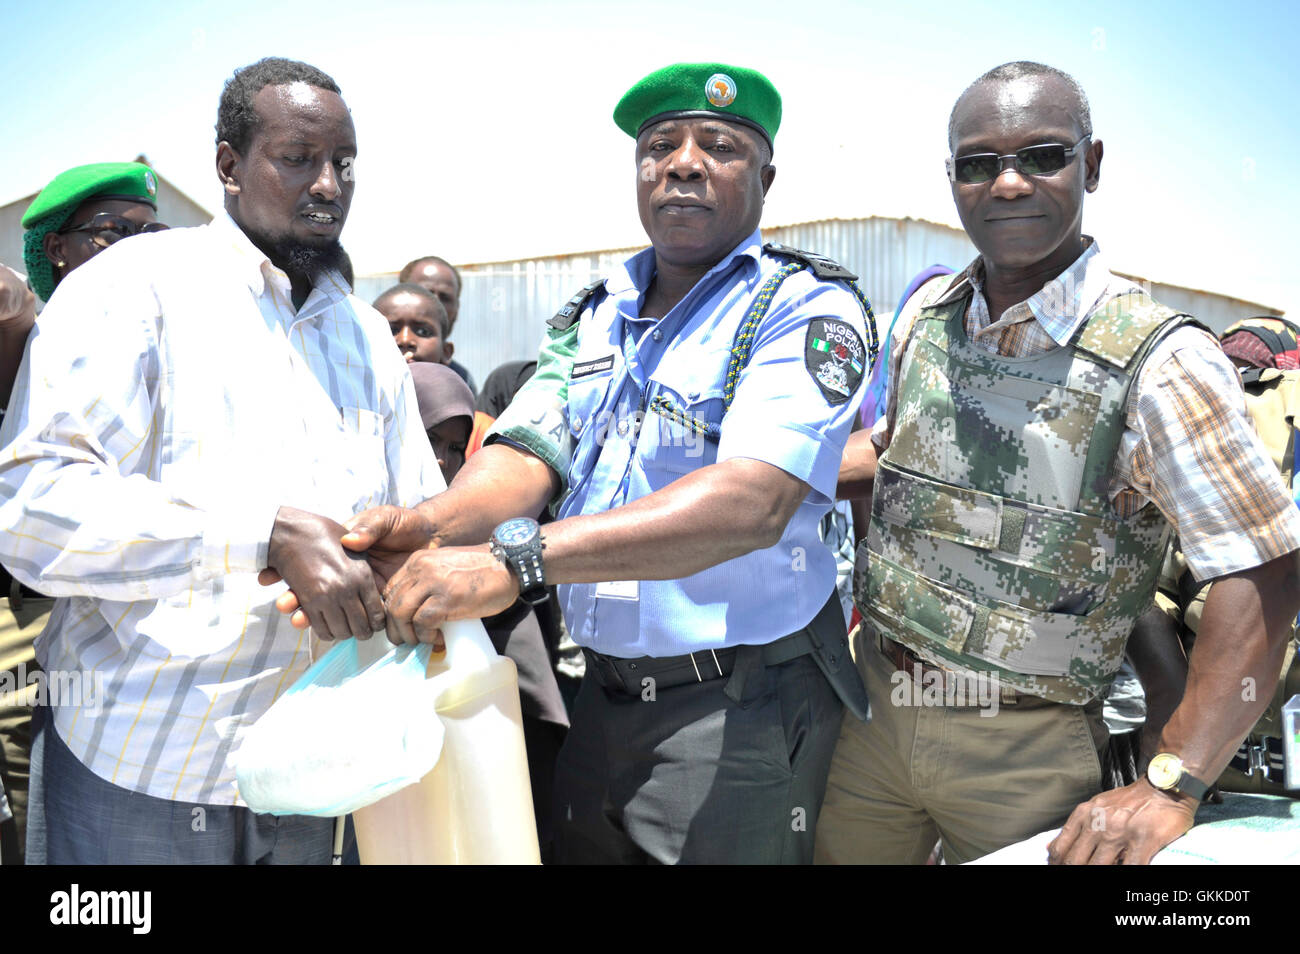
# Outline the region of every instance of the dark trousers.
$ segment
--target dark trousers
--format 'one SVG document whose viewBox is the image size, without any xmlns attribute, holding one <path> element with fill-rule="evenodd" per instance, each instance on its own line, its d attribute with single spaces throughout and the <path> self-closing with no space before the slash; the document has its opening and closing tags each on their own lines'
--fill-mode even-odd
<svg viewBox="0 0 1300 954">
<path fill-rule="evenodd" d="M 67 747 L 47 717 L 33 760 L 33 772 L 40 772 L 40 784 L 32 786 L 34 798 L 39 790 L 43 812 L 31 812 L 33 826 L 40 820 L 44 832 L 29 832 L 29 850 L 32 836 L 44 837 L 44 859 L 29 851 L 29 862 L 55 864 L 330 864 L 334 819 L 256 814 L 245 807 L 196 804 L 162 799 L 118 787 L 92 773 Z"/>
<path fill-rule="evenodd" d="M 555 862 L 562 863 L 811 863 L 816 825 L 843 706 L 810 655 L 771 667 L 763 664 L 761 647 L 741 647 L 731 676 L 634 695 L 601 686 L 589 667 L 578 694 L 569 731 L 556 768 Z"/>
<path fill-rule="evenodd" d="M 24 858 L 32 735 L 32 704 L 37 694 L 36 687 L 27 683 L 40 668 L 35 659 L 33 642 L 47 622 L 55 600 L 28 594 L 24 599 L 12 592 L 8 599 L 0 598 L 0 672 L 6 676 L 3 682 L 14 688 L 9 694 L 0 690 L 0 791 L 6 795 L 13 817 L 0 822 L 0 865 L 22 864 Z M 8 580 L 8 575 L 0 571 L 0 581 Z"/>
</svg>

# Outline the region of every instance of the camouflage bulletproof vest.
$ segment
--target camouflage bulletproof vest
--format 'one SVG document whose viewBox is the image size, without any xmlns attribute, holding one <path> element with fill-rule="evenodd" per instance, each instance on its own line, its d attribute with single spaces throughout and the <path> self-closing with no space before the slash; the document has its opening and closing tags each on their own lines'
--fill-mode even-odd
<svg viewBox="0 0 1300 954">
<path fill-rule="evenodd" d="M 1187 319 L 1137 293 L 1116 297 L 1088 317 L 1069 344 L 1025 359 L 994 355 L 970 345 L 962 324 L 969 296 L 937 306 L 950 280 L 928 295 L 914 326 L 911 352 L 901 369 L 892 442 L 878 463 L 869 533 L 858 554 L 857 605 L 883 634 L 942 665 L 995 674 L 1006 685 L 1057 702 L 1082 704 L 1103 692 L 1120 664 L 1133 623 L 1150 605 L 1170 529 L 1154 505 L 1125 520 L 1108 503 L 1108 489 L 1124 429 L 1126 405 L 1134 373 L 1157 339 Z"/>
</svg>

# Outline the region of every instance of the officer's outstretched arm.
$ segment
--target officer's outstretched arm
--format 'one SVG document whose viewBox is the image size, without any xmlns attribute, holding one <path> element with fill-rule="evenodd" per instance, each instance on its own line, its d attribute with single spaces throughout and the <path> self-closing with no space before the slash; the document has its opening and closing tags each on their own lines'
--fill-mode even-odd
<svg viewBox="0 0 1300 954">
<path fill-rule="evenodd" d="M 572 438 L 566 416 L 567 386 L 577 347 L 578 324 L 566 328 L 549 330 L 539 354 L 537 370 L 494 424 L 487 439 L 501 438 L 505 443 L 489 443 L 469 458 L 449 489 L 413 509 L 384 506 L 368 509 L 345 522 L 348 533 L 341 538 L 345 547 L 356 553 L 364 552 L 374 574 L 382 580 L 389 580 L 414 552 L 432 546 L 465 545 L 486 542 L 497 524 L 512 517 L 535 516 L 562 491 L 572 451 Z M 297 593 L 291 590 L 276 600 L 277 609 L 292 616 L 293 625 L 305 629 L 308 617 L 300 611 Z"/>
<path fill-rule="evenodd" d="M 496 443 L 484 447 L 469 458 L 448 489 L 416 508 L 430 523 L 432 532 L 431 543 L 436 546 L 470 545 L 487 541 L 498 524 L 515 516 L 538 516 L 561 489 L 557 472 L 530 451 L 508 444 Z"/>
<path fill-rule="evenodd" d="M 604 513 L 572 517 L 544 527 L 544 572 L 549 583 L 568 583 L 681 578 L 779 541 L 788 522 L 811 490 L 807 483 L 770 464 L 747 458 L 732 458 L 690 473 L 656 492 Z M 484 546 L 448 547 L 416 552 L 390 580 L 384 595 L 390 621 L 389 636 L 392 640 L 437 642 L 438 627 L 447 620 L 481 617 L 505 610 L 519 596 L 518 578 Z M 447 497 L 462 483 L 459 475 L 451 490 L 436 501 Z"/>
<path fill-rule="evenodd" d="M 1209 783 L 1218 777 L 1267 704 L 1282 663 L 1286 641 L 1300 605 L 1300 569 L 1297 551 L 1249 570 L 1219 578 L 1208 595 L 1198 637 L 1191 655 L 1184 697 L 1160 736 L 1159 750 L 1179 755 L 1187 773 Z M 1155 853 L 1190 829 L 1198 802 L 1189 796 L 1157 790 L 1144 778 L 1131 785 L 1103 793 L 1077 807 L 1056 839 L 1048 847 L 1051 862 L 1074 864 L 1148 863 Z"/>
<path fill-rule="evenodd" d="M 485 446 L 470 458 L 447 490 L 412 509 L 386 505 L 369 509 L 345 522 L 347 532 L 342 538 L 343 546 L 356 553 L 364 553 L 371 569 L 380 582 L 390 580 L 415 552 L 431 547 L 466 545 L 488 540 L 497 524 L 516 516 L 536 516 L 559 491 L 560 481 L 554 470 L 530 452 L 504 443 Z M 275 601 L 278 611 L 291 615 L 294 627 L 304 628 L 309 624 L 296 591 L 290 590 Z"/>
</svg>

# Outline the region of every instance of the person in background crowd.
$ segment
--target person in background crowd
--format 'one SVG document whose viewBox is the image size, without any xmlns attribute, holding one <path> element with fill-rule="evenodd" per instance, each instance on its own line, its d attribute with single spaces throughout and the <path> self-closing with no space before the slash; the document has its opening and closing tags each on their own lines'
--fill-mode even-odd
<svg viewBox="0 0 1300 954">
<path fill-rule="evenodd" d="M 1242 699 L 1243 678 L 1272 685 L 1300 599 L 1300 518 L 1248 423 L 1237 374 L 1211 335 L 1112 273 L 1096 242 L 1082 232 L 1083 197 L 1098 188 L 1103 154 L 1082 89 L 1066 74 L 1038 63 L 1003 64 L 976 79 L 957 100 L 950 118 L 947 169 L 958 214 L 980 256 L 958 275 L 932 279 L 908 303 L 895 327 L 886 412 L 873 431 L 881 456 L 875 469 L 871 526 L 857 557 L 855 600 L 866 618 L 857 635 L 857 660 L 875 704 L 870 725 L 844 720 L 816 838 L 819 861 L 923 863 L 939 836 L 948 862 L 963 862 L 1066 822 L 1048 852 L 1053 863 L 1143 863 L 1192 826 L 1196 806 L 1267 702 Z M 1166 513 L 1180 534 L 1197 579 L 1215 578 L 1182 700 L 1166 725 L 1145 779 L 1100 794 L 1100 753 L 1106 744 L 1100 698 L 1120 665 L 1132 626 L 1151 604 L 1169 531 Z M 935 683 L 945 689 L 936 700 L 919 689 Z"/>
<path fill-rule="evenodd" d="M 25 276 L 0 263 L 0 403 L 0 414 L 8 403 L 13 384 L 26 344 L 28 335 L 36 320 L 36 297 L 29 287 Z"/>
<path fill-rule="evenodd" d="M 427 256 L 410 261 L 399 273 L 399 282 L 420 285 L 435 295 L 442 303 L 449 318 L 448 338 L 453 333 L 459 314 L 462 279 L 457 269 L 444 259 L 437 256 Z M 449 360 L 448 364 L 466 383 L 472 391 L 477 391 L 473 378 L 465 367 L 454 360 Z"/>
<path fill-rule="evenodd" d="M 408 283 L 396 285 L 384 291 L 372 304 L 387 320 L 395 341 L 408 362 L 429 362 L 445 365 L 449 363 L 454 347 L 447 339 L 451 323 L 439 298 L 421 286 Z"/>
<path fill-rule="evenodd" d="M 157 180 L 151 169 L 139 162 L 99 163 L 75 167 L 59 175 L 39 194 L 22 218 L 24 232 L 24 257 L 33 291 L 47 302 L 62 278 L 119 240 L 138 233 L 164 230 L 168 227 L 156 219 Z"/>
<path fill-rule="evenodd" d="M 133 161 L 76 166 L 56 176 L 37 196 L 23 216 L 24 259 L 33 291 L 29 291 L 20 274 L 0 265 L 0 393 L 6 408 L 30 333 L 36 321 L 36 297 L 47 300 L 64 277 L 116 242 L 139 233 L 158 231 L 168 227 L 156 220 L 157 179 L 147 166 Z M 33 643 L 47 622 L 54 600 L 16 582 L 6 570 L 0 567 L 0 592 L 5 604 L 0 613 L 0 672 L 11 676 L 11 690 L 0 684 L 0 865 L 22 862 L 25 844 L 30 760 L 32 703 L 37 691 L 26 679 L 38 671 Z"/>
<path fill-rule="evenodd" d="M 417 361 L 409 364 L 422 422 L 445 481 L 450 484 L 464 464 L 474 410 L 473 395 L 462 379 L 443 364 Z"/>
<path fill-rule="evenodd" d="M 476 400 L 476 407 L 478 411 L 486 413 L 494 420 L 501 415 L 513 400 L 518 391 L 530 380 L 536 371 L 537 362 L 534 358 L 507 362 L 500 365 L 489 374 Z"/>
<path fill-rule="evenodd" d="M 36 644 L 41 664 L 75 676 L 82 690 L 54 699 L 33 750 L 33 781 L 41 780 L 46 859 L 51 863 L 329 863 L 333 820 L 253 814 L 240 800 L 234 769 L 244 732 L 309 665 L 309 641 L 284 624 L 274 605 L 280 578 L 294 588 L 316 637 L 368 637 L 386 623 L 372 571 L 341 546 L 342 520 L 377 501 L 417 503 L 442 485 L 418 415 L 409 374 L 381 315 L 348 293 L 340 235 L 350 208 L 357 143 L 352 118 L 332 78 L 305 63 L 270 57 L 235 72 L 222 91 L 217 118 L 216 170 L 225 206 L 211 224 L 119 242 L 66 276 L 34 332 L 0 436 L 0 559 L 23 582 L 40 585 L 58 598 L 49 625 Z"/>
<path fill-rule="evenodd" d="M 551 815 L 555 762 L 569 724 L 567 712 L 553 670 L 552 659 L 532 606 L 520 600 L 504 611 L 481 620 L 497 652 L 514 660 L 517 669 L 526 750 L 539 842 L 544 861 L 550 857 L 552 824 Z M 474 397 L 465 382 L 446 366 L 416 362 L 411 368 L 420 414 L 446 481 L 451 484 L 463 464 L 474 411 Z"/>
<path fill-rule="evenodd" d="M 506 362 L 490 373 L 476 399 L 475 421 L 468 453 L 471 455 L 480 448 L 492 423 L 501 415 L 517 393 L 536 371 L 537 363 L 534 359 Z"/>
</svg>

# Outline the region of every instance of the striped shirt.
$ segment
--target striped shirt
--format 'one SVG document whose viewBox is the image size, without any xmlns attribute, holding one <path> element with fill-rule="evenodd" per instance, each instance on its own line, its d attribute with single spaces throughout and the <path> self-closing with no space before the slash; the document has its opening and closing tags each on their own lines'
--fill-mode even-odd
<svg viewBox="0 0 1300 954">
<path fill-rule="evenodd" d="M 1252 568 L 1300 548 L 1300 515 L 1248 419 L 1240 377 L 1211 334 L 1186 326 L 1171 333 L 1152 350 L 1139 371 L 1127 406 L 1126 428 L 1109 490 L 1118 514 L 1128 517 L 1152 502 L 1174 526 L 1195 578 L 1203 580 Z M 1089 246 L 1067 270 L 1024 302 L 1017 303 L 993 321 L 983 291 L 983 264 L 980 258 L 959 275 L 941 301 L 965 295 L 967 284 L 974 289 L 963 327 L 974 345 L 1007 357 L 1027 357 L 1063 345 L 1071 339 L 1087 315 L 1118 295 L 1137 288 L 1134 284 L 1111 273 L 1096 243 L 1088 238 Z M 896 384 L 905 349 L 923 294 L 918 293 L 908 302 L 894 327 L 886 416 L 876 423 L 872 439 L 882 449 L 887 447 L 897 403 Z"/>
<path fill-rule="evenodd" d="M 300 310 L 293 307 L 289 279 L 223 214 L 207 226 L 141 236 L 114 245 L 64 279 L 38 321 L 0 437 L 0 558 L 19 580 L 58 598 L 36 651 L 50 678 L 53 722 L 68 747 L 97 775 L 119 786 L 170 800 L 240 805 L 233 766 L 243 732 L 308 667 L 310 641 L 273 608 L 284 586 L 262 587 L 256 581 L 279 506 L 293 506 L 341 521 L 366 507 L 383 503 L 416 504 L 444 486 L 417 411 L 411 379 L 383 318 L 354 296 L 337 272 L 321 277 Z M 57 675 L 66 690 L 53 697 Z"/>
</svg>

